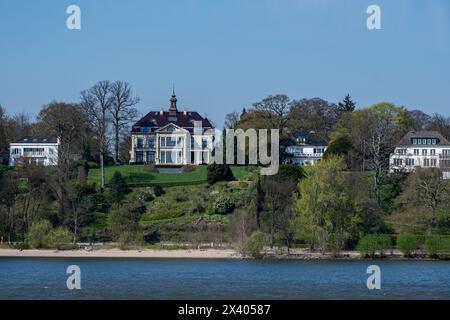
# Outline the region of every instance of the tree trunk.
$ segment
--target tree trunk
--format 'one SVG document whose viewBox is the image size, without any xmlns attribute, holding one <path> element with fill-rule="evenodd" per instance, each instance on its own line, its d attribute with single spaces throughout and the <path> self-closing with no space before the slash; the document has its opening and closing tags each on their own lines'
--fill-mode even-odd
<svg viewBox="0 0 450 320">
<path fill-rule="evenodd" d="M 114 160 L 116 165 L 118 164 L 119 150 L 120 134 L 119 127 L 119 123 L 115 123 L 115 150 Z"/>
<path fill-rule="evenodd" d="M 101 172 L 101 187 L 102 191 L 103 191 L 105 183 L 104 170 L 104 158 L 103 149 L 100 154 L 100 158 Z"/>
</svg>

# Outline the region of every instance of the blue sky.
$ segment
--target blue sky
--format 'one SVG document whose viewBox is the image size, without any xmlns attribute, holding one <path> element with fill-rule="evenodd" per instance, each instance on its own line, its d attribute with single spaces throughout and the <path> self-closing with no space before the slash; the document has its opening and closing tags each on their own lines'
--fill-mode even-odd
<svg viewBox="0 0 450 320">
<path fill-rule="evenodd" d="M 348 91 L 361 108 L 380 101 L 389 101 L 410 109 L 419 108 L 429 113 L 439 112 L 450 116 L 450 2 L 446 0 L 398 0 L 394 1 L 366 0 L 144 0 L 70 0 L 0 0 L 0 103 L 12 113 L 25 111 L 34 116 L 43 105 L 53 100 L 77 102 L 80 91 L 103 79 L 128 81 L 141 98 L 138 108 L 143 113 L 163 106 L 168 107 L 172 84 L 175 83 L 179 106 L 205 114 L 221 127 L 226 113 L 246 107 L 270 94 L 284 93 L 293 98 L 321 97 L 337 103 Z M 71 4 L 80 5 L 82 14 L 82 30 L 67 30 L 66 25 L 66 7 Z M 371 4 L 380 5 L 382 15 L 382 30 L 368 30 L 366 26 L 367 8 Z"/>
</svg>

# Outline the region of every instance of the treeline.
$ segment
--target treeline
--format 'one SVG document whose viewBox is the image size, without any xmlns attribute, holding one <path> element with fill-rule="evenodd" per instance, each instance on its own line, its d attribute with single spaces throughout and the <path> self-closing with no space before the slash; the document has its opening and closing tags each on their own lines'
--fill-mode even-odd
<svg viewBox="0 0 450 320">
<path fill-rule="evenodd" d="M 82 91 L 78 103 L 52 102 L 42 108 L 33 122 L 27 114 L 7 115 L 5 108 L 0 106 L 0 151 L 1 159 L 0 172 L 0 234 L 2 241 L 26 241 L 33 223 L 43 220 L 49 221 L 53 227 L 66 227 L 73 235 L 73 240 L 79 237 L 81 228 L 97 223 L 105 224 L 107 211 L 117 202 L 117 197 L 110 196 L 111 185 L 104 193 L 105 183 L 103 178 L 100 187 L 86 183 L 89 168 L 111 164 L 125 163 L 129 160 L 130 140 L 129 125 L 135 120 L 137 113 L 135 106 L 140 100 L 134 95 L 130 85 L 122 81 L 101 81 L 90 88 Z M 9 144 L 25 136 L 31 136 L 39 138 L 50 137 L 59 137 L 58 164 L 52 168 L 26 164 L 14 168 L 8 168 L 9 154 Z M 56 234 L 62 235 L 65 231 Z"/>
<path fill-rule="evenodd" d="M 250 247 L 264 243 L 270 246 L 282 245 L 288 248 L 294 243 L 302 243 L 322 252 L 356 248 L 360 239 L 366 235 L 404 233 L 421 234 L 446 234 L 450 232 L 450 190 L 449 181 L 444 181 L 438 169 L 420 170 L 410 174 L 389 172 L 389 155 L 393 152 L 395 144 L 410 130 L 435 130 L 450 139 L 450 118 L 438 114 L 430 115 L 418 110 L 409 111 L 404 107 L 382 102 L 365 108 L 355 109 L 356 105 L 348 94 L 338 105 L 318 98 L 293 100 L 284 95 L 274 95 L 254 104 L 240 113 L 234 112 L 226 115 L 225 128 L 279 128 L 281 135 L 280 150 L 281 162 L 290 156 L 283 152 L 284 146 L 297 143 L 292 139 L 292 133 L 299 129 L 312 131 L 318 136 L 330 142 L 323 161 L 315 167 L 304 167 L 300 178 L 285 177 L 282 168 L 278 177 L 261 177 L 256 186 L 257 193 L 254 205 L 245 223 L 239 218 L 240 223 L 249 226 L 243 239 L 248 239 Z"/>
</svg>

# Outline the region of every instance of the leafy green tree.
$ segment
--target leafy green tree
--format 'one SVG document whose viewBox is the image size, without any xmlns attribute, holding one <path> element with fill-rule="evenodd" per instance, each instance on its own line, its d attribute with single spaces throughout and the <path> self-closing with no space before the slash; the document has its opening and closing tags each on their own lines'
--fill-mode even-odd
<svg viewBox="0 0 450 320">
<path fill-rule="evenodd" d="M 29 245 L 33 248 L 42 248 L 46 247 L 47 243 L 47 237 L 52 230 L 53 228 L 49 221 L 45 220 L 34 222 L 29 231 L 28 237 L 28 241 Z"/>
<path fill-rule="evenodd" d="M 130 190 L 126 181 L 126 180 L 119 171 L 115 171 L 114 175 L 112 177 L 108 186 L 110 195 L 113 202 L 118 202 L 122 201 L 125 197 L 130 191 Z"/>
<path fill-rule="evenodd" d="M 250 235 L 244 242 L 240 248 L 240 252 L 245 256 L 251 257 L 257 259 L 261 259 L 264 255 L 262 252 L 264 248 L 267 244 L 267 238 L 265 234 L 259 231 L 256 231 Z"/>
<path fill-rule="evenodd" d="M 352 148 L 352 144 L 350 140 L 347 136 L 341 136 L 331 142 L 328 147 L 324 154 L 324 159 L 326 159 L 334 155 L 335 156 L 341 156 L 345 157 L 350 151 Z"/>
<path fill-rule="evenodd" d="M 397 247 L 401 250 L 405 257 L 411 257 L 414 251 L 418 248 L 419 244 L 419 240 L 417 236 L 409 234 L 401 234 L 397 236 Z"/>
<path fill-rule="evenodd" d="M 356 219 L 354 207 L 346 183 L 344 170 L 345 166 L 341 157 L 332 157 L 318 163 L 305 178 L 300 181 L 299 186 L 299 191 L 300 195 L 295 204 L 296 208 L 300 215 L 300 225 L 309 238 L 317 240 L 323 254 L 327 248 L 328 243 L 334 248 L 338 248 L 342 247 L 349 236 L 349 232 Z"/>
<path fill-rule="evenodd" d="M 59 250 L 64 249 L 68 244 L 72 243 L 74 236 L 73 234 L 68 228 L 61 226 L 58 227 L 54 229 L 51 229 L 45 237 L 45 245 L 50 248 L 55 248 Z"/>
</svg>

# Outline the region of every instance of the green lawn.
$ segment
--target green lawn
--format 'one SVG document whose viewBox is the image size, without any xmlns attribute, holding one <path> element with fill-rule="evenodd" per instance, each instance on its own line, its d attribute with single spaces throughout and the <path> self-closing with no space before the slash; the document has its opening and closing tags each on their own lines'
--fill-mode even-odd
<svg viewBox="0 0 450 320">
<path fill-rule="evenodd" d="M 105 167 L 105 180 L 108 184 L 115 171 L 119 171 L 123 176 L 127 178 L 128 183 L 132 186 L 139 186 L 159 184 L 165 185 L 190 184 L 201 183 L 206 181 L 207 171 L 206 165 L 196 166 L 195 171 L 183 173 L 151 173 L 143 170 L 143 165 L 122 165 L 120 166 L 111 166 Z M 89 181 L 99 184 L 101 177 L 101 173 L 100 169 L 91 169 L 89 172 Z M 246 167 L 232 166 L 233 173 L 236 179 L 242 179 L 246 173 Z"/>
</svg>

